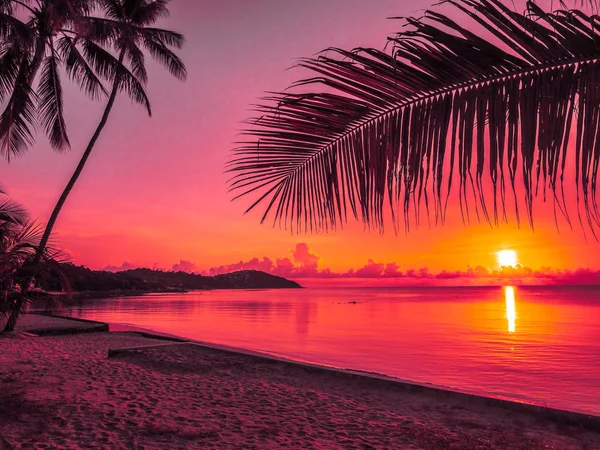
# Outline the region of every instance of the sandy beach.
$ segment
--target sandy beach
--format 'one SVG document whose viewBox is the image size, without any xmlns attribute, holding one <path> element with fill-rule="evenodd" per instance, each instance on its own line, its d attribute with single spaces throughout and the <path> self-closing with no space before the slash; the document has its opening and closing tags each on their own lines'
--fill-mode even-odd
<svg viewBox="0 0 600 450">
<path fill-rule="evenodd" d="M 108 349 L 165 343 L 133 333 L 116 332 L 46 337 L 31 337 L 21 334 L 0 337 L 0 428 L 6 448 L 282 448 L 363 449 L 367 448 L 448 449 L 542 449 L 591 449 L 600 447 L 600 434 L 574 426 L 563 425 L 500 408 L 481 406 L 470 407 L 459 401 L 433 399 L 429 396 L 376 386 L 283 364 L 261 362 L 247 356 L 188 346 L 170 346 L 107 358 Z"/>
</svg>

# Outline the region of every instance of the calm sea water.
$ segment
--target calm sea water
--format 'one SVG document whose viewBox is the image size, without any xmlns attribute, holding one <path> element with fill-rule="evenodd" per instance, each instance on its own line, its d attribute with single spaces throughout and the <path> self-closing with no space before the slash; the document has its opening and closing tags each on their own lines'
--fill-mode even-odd
<svg viewBox="0 0 600 450">
<path fill-rule="evenodd" d="M 450 387 L 465 391 L 540 404 L 582 412 L 600 414 L 600 290 L 596 288 L 506 288 L 371 288 L 196 292 L 88 301 L 67 311 L 71 316 L 114 323 L 124 323 L 199 340 L 262 351 L 299 360 L 386 374 L 407 380 Z"/>
</svg>

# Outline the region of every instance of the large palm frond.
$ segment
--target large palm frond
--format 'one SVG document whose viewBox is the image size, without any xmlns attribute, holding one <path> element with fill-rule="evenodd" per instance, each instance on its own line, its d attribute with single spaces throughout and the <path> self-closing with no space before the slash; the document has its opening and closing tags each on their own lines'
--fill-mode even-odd
<svg viewBox="0 0 600 450">
<path fill-rule="evenodd" d="M 600 222 L 596 200 L 596 185 L 600 155 L 600 28 L 595 24 L 596 19 L 576 10 L 547 13 L 531 2 L 525 15 L 516 12 L 496 0 L 451 0 L 447 2 L 464 15 L 459 23 L 438 11 L 429 11 L 421 18 L 406 18 L 408 29 L 391 38 L 388 52 L 365 47 L 350 51 L 332 48 L 315 58 L 301 60 L 299 64 L 316 75 L 296 83 L 291 91 L 270 95 L 267 103 L 256 107 L 259 115 L 243 133 L 251 138 L 235 149 L 227 170 L 234 173 L 229 185 L 239 198 L 253 193 L 255 200 L 247 210 L 264 205 L 263 221 L 271 215 L 275 222 L 299 231 L 332 229 L 347 220 L 348 211 L 366 224 L 383 230 L 387 203 L 394 225 L 398 225 L 401 209 L 407 229 L 422 202 L 442 223 L 456 170 L 458 174 L 461 208 L 469 212 L 469 197 L 476 198 L 475 206 L 490 223 L 505 217 L 505 172 L 515 193 L 521 189 L 516 184 L 521 177 L 528 219 L 532 221 L 533 196 L 540 182 L 554 194 L 555 203 L 569 218 L 562 191 L 567 155 L 576 161 L 577 201 L 582 200 L 586 221 L 592 228 Z M 493 213 L 488 213 L 484 183 L 492 180 Z"/>
</svg>

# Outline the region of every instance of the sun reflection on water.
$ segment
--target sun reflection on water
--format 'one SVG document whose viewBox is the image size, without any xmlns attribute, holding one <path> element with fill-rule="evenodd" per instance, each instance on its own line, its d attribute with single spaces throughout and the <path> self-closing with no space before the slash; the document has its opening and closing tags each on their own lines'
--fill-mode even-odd
<svg viewBox="0 0 600 450">
<path fill-rule="evenodd" d="M 516 320 L 515 292 L 515 288 L 512 286 L 506 286 L 505 289 L 506 314 L 508 325 L 508 333 L 514 333 L 516 328 L 515 324 Z"/>
</svg>

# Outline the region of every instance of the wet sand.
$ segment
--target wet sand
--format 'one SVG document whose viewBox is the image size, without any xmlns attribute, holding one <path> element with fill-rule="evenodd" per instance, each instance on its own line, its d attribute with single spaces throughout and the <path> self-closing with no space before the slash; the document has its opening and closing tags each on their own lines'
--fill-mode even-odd
<svg viewBox="0 0 600 450">
<path fill-rule="evenodd" d="M 227 448 L 412 449 L 539 449 L 600 449 L 600 434 L 579 427 L 556 423 L 502 408 L 470 404 L 454 399 L 436 399 L 426 395 L 364 383 L 359 380 L 311 372 L 299 366 L 262 362 L 248 356 L 191 346 L 162 347 L 107 358 L 108 349 L 165 343 L 132 333 L 94 333 L 81 335 L 48 337 L 0 336 L 0 448 L 3 434 L 8 448 Z"/>
</svg>

